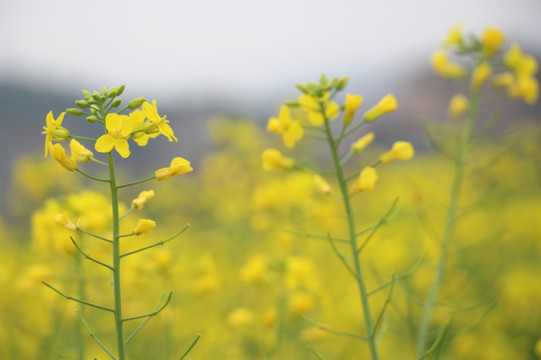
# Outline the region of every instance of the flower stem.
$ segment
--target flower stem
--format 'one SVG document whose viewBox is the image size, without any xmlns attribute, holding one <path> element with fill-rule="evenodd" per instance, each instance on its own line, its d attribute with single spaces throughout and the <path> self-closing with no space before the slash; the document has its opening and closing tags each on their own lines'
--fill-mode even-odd
<svg viewBox="0 0 541 360">
<path fill-rule="evenodd" d="M 118 191 L 116 183 L 113 154 L 111 150 L 108 154 L 108 161 L 110 180 L 110 186 L 113 217 L 113 241 L 112 245 L 113 255 L 113 280 L 114 302 L 114 314 L 116 335 L 118 356 L 118 360 L 125 360 L 125 346 L 123 336 L 122 305 L 120 275 L 120 248 L 119 244 L 120 240 L 119 233 L 119 220 Z"/>
<path fill-rule="evenodd" d="M 440 255 L 436 267 L 434 279 L 424 304 L 423 311 L 419 328 L 417 343 L 417 352 L 418 358 L 422 358 L 428 349 L 429 333 L 433 311 L 436 303 L 437 297 L 445 275 L 445 270 L 446 262 L 448 257 L 449 245 L 453 237 L 455 222 L 464 175 L 465 165 L 470 144 L 477 120 L 477 116 L 479 105 L 479 95 L 472 92 L 469 114 L 463 128 L 457 147 L 455 159 L 455 172 L 450 192 L 449 204 L 447 210 L 446 218 L 440 248 Z"/>
<path fill-rule="evenodd" d="M 372 360 L 378 360 L 379 358 L 376 346 L 375 337 L 371 314 L 361 265 L 360 256 L 357 251 L 357 239 L 354 221 L 354 217 L 350 202 L 350 198 L 347 187 L 347 181 L 344 175 L 343 168 L 338 153 L 338 142 L 342 139 L 334 140 L 330 127 L 329 120 L 326 118 L 324 108 L 321 112 L 324 117 L 325 129 L 335 168 L 337 178 L 342 195 L 343 201 L 348 223 L 349 242 L 353 261 L 353 269 L 360 296 L 364 318 L 368 344 Z"/>
</svg>

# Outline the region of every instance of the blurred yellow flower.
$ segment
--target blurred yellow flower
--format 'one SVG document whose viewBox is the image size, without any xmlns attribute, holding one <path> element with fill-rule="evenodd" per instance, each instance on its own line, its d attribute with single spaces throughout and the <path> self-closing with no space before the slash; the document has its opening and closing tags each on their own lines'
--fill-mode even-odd
<svg viewBox="0 0 541 360">
<path fill-rule="evenodd" d="M 432 54 L 431 59 L 431 64 L 433 69 L 435 73 L 445 78 L 459 78 L 464 76 L 468 73 L 465 68 L 459 64 L 450 60 L 446 52 L 442 50 L 439 50 Z"/>
<path fill-rule="evenodd" d="M 132 234 L 137 235 L 146 234 L 150 233 L 155 226 L 156 226 L 156 222 L 152 220 L 148 219 L 139 219 L 135 227 L 132 231 Z"/>
<path fill-rule="evenodd" d="M 310 294 L 305 292 L 297 291 L 290 295 L 288 302 L 288 306 L 291 311 L 299 312 L 300 313 L 305 314 L 309 312 L 314 308 L 315 304 L 314 297 Z"/>
<path fill-rule="evenodd" d="M 52 145 L 52 141 L 64 141 L 68 139 L 70 134 L 68 130 L 61 126 L 66 112 L 62 112 L 58 117 L 56 121 L 51 110 L 46 117 L 46 126 L 43 127 L 44 131 L 41 133 L 46 135 L 45 146 L 45 158 L 48 154 L 48 151 L 50 146 Z"/>
<path fill-rule="evenodd" d="M 351 145 L 351 151 L 355 153 L 359 153 L 363 151 L 373 140 L 375 136 L 373 132 L 370 132 L 360 138 Z"/>
<path fill-rule="evenodd" d="M 314 187 L 315 187 L 317 191 L 325 195 L 327 195 L 331 193 L 331 188 L 327 181 L 325 181 L 322 177 L 318 175 L 314 175 L 313 178 Z"/>
<path fill-rule="evenodd" d="M 412 158 L 414 154 L 414 150 L 411 143 L 402 141 L 397 141 L 392 146 L 391 150 L 381 155 L 380 158 L 381 163 L 385 164 L 393 160 L 408 160 Z"/>
<path fill-rule="evenodd" d="M 143 103 L 142 108 L 142 112 L 155 127 L 158 128 L 154 130 L 167 137 L 171 141 L 178 141 L 174 134 L 172 128 L 168 125 L 169 121 L 166 120 L 166 116 L 161 117 L 158 112 L 156 104 L 156 100 L 153 100 L 152 105 L 147 102 Z M 151 128 L 144 131 L 148 133 L 154 132 Z"/>
<path fill-rule="evenodd" d="M 115 113 L 111 113 L 107 115 L 105 122 L 107 133 L 98 138 L 95 144 L 96 151 L 104 153 L 109 153 L 114 147 L 123 158 L 127 158 L 130 154 L 129 146 L 127 138 L 132 131 L 132 125 L 128 116 L 123 115 L 119 115 Z"/>
<path fill-rule="evenodd" d="M 241 277 L 244 281 L 255 283 L 260 283 L 265 281 L 267 276 L 267 260 L 263 256 L 259 255 L 253 257 L 240 269 Z"/>
<path fill-rule="evenodd" d="M 528 104 L 532 105 L 537 102 L 539 90 L 539 84 L 536 78 L 532 76 L 520 76 L 516 78 L 515 82 L 511 84 L 508 88 L 508 95 L 513 98 L 520 98 L 524 100 Z"/>
<path fill-rule="evenodd" d="M 72 139 L 70 142 L 71 155 L 72 159 L 76 161 L 77 162 L 87 162 L 91 161 L 90 157 L 93 157 L 93 153 L 81 144 L 76 140 Z"/>
<path fill-rule="evenodd" d="M 137 210 L 141 210 L 146 202 L 150 199 L 154 197 L 155 194 L 153 189 L 148 191 L 142 191 L 137 198 L 132 201 L 132 206 L 134 206 Z"/>
<path fill-rule="evenodd" d="M 361 172 L 359 176 L 352 185 L 350 191 L 352 195 L 360 193 L 366 191 L 373 190 L 378 179 L 376 171 L 373 167 L 364 167 Z"/>
<path fill-rule="evenodd" d="M 295 162 L 293 159 L 283 156 L 279 150 L 273 149 L 265 149 L 262 154 L 263 168 L 265 171 L 278 170 L 288 170 L 294 168 Z"/>
<path fill-rule="evenodd" d="M 270 307 L 266 309 L 265 310 L 262 315 L 262 320 L 264 327 L 269 328 L 273 328 L 276 326 L 278 319 L 278 312 L 276 308 L 274 307 Z"/>
<path fill-rule="evenodd" d="M 345 98 L 345 102 L 344 107 L 345 107 L 344 112 L 343 124 L 346 126 L 350 125 L 352 121 L 356 111 L 361 104 L 362 104 L 363 98 L 362 96 L 358 95 L 354 95 L 347 93 Z"/>
<path fill-rule="evenodd" d="M 308 113 L 308 118 L 311 124 L 315 126 L 321 126 L 324 122 L 324 117 L 321 110 L 322 105 L 325 109 L 325 117 L 329 120 L 333 120 L 339 116 L 340 109 L 337 103 L 333 101 L 328 102 L 330 95 L 327 91 L 322 98 L 318 98 L 307 94 L 302 94 L 299 98 L 299 103 L 302 109 Z"/>
<path fill-rule="evenodd" d="M 443 43 L 443 46 L 448 47 L 450 47 L 461 44 L 463 40 L 463 34 L 464 24 L 462 23 L 458 23 L 450 29 L 449 30 Z"/>
<path fill-rule="evenodd" d="M 493 77 L 492 81 L 492 85 L 496 88 L 507 88 L 512 85 L 515 79 L 512 73 L 510 72 L 504 72 Z"/>
<path fill-rule="evenodd" d="M 65 149 L 63 148 L 61 144 L 55 143 L 57 144 L 50 145 L 50 151 L 53 158 L 58 161 L 60 165 L 69 171 L 73 171 L 77 168 L 77 164 L 76 161 L 66 155 Z"/>
<path fill-rule="evenodd" d="M 155 171 L 155 176 L 158 181 L 166 180 L 177 175 L 181 175 L 193 171 L 193 169 L 190 165 L 189 161 L 181 157 L 175 157 L 171 162 L 170 167 L 166 168 L 162 168 Z"/>
<path fill-rule="evenodd" d="M 456 94 L 451 98 L 450 103 L 448 109 L 448 114 L 452 117 L 457 117 L 461 116 L 468 110 L 469 102 L 468 98 L 465 95 L 461 94 Z"/>
<path fill-rule="evenodd" d="M 505 36 L 501 30 L 495 27 L 488 27 L 483 30 L 481 37 L 481 39 L 484 55 L 490 56 L 494 55 L 501 47 L 505 41 Z"/>
<path fill-rule="evenodd" d="M 66 213 L 62 213 L 54 216 L 54 221 L 56 222 L 65 228 L 69 230 L 76 231 L 78 230 L 78 226 L 75 224 L 71 222 Z"/>
<path fill-rule="evenodd" d="M 470 87 L 473 92 L 478 92 L 481 88 L 486 79 L 490 76 L 492 69 L 489 63 L 488 62 L 484 62 L 480 64 L 473 70 L 472 74 L 472 78 L 471 82 Z"/>
<path fill-rule="evenodd" d="M 367 111 L 364 115 L 364 120 L 367 122 L 371 122 L 375 120 L 385 114 L 396 110 L 398 105 L 396 99 L 392 94 L 388 94 L 380 100 L 377 104 Z"/>
<path fill-rule="evenodd" d="M 241 328 L 249 326 L 253 323 L 254 317 L 252 311 L 244 307 L 240 307 L 233 310 L 228 314 L 227 319 L 228 324 L 236 328 Z"/>
<path fill-rule="evenodd" d="M 291 148 L 294 146 L 295 142 L 299 140 L 303 137 L 304 131 L 302 127 L 298 121 L 292 120 L 289 108 L 286 106 L 282 106 L 279 114 L 279 118 L 273 117 L 269 119 L 267 126 L 267 130 L 282 135 L 284 143 L 287 147 Z"/>
<path fill-rule="evenodd" d="M 301 341 L 306 342 L 313 342 L 322 340 L 328 337 L 329 334 L 328 331 L 322 329 L 316 326 L 312 326 L 302 330 L 300 333 L 300 337 Z"/>
<path fill-rule="evenodd" d="M 536 356 L 540 359 L 541 359 L 541 339 L 539 339 L 536 343 L 534 347 L 534 352 Z"/>
</svg>

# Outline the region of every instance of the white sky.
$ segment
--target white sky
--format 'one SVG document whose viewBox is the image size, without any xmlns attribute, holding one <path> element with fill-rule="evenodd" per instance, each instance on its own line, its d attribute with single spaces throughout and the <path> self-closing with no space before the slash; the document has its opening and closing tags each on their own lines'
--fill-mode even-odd
<svg viewBox="0 0 541 360">
<path fill-rule="evenodd" d="M 170 1 L 114 0 L 0 0 L 0 81 L 13 78 L 55 86 L 65 86 L 78 90 L 82 87 L 92 89 L 125 83 L 133 89 L 149 91 L 158 96 L 185 94 L 196 98 L 222 93 L 243 96 L 257 96 L 283 85 L 290 87 L 294 82 L 315 79 L 323 70 L 330 75 L 361 74 L 375 76 L 407 70 L 408 64 L 425 60 L 440 43 L 448 28 L 459 21 L 464 21 L 469 30 L 479 31 L 485 25 L 496 25 L 505 31 L 509 38 L 521 39 L 526 51 L 541 50 L 541 0 L 390 0 L 368 1 L 341 0 L 329 1 L 276 0 L 268 1 L 246 0 Z"/>
</svg>

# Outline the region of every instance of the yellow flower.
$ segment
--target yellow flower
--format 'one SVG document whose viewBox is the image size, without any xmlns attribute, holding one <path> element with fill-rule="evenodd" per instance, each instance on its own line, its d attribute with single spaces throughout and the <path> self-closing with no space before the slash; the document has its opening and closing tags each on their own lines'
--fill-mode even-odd
<svg viewBox="0 0 541 360">
<path fill-rule="evenodd" d="M 480 64 L 473 70 L 472 77 L 470 87 L 473 92 L 478 92 L 481 88 L 486 79 L 490 76 L 492 69 L 489 63 L 488 62 L 484 62 Z"/>
<path fill-rule="evenodd" d="M 527 104 L 533 105 L 537 101 L 538 97 L 539 88 L 539 84 L 536 78 L 531 76 L 519 76 L 513 84 L 508 87 L 508 94 L 510 97 L 523 99 Z"/>
<path fill-rule="evenodd" d="M 352 122 L 354 115 L 359 106 L 361 105 L 363 100 L 362 96 L 358 95 L 352 95 L 348 93 L 346 95 L 344 107 L 345 107 L 344 114 L 343 123 L 346 127 L 347 126 Z"/>
<path fill-rule="evenodd" d="M 144 113 L 140 110 L 136 110 L 129 114 L 130 121 L 133 129 L 131 137 L 139 146 L 146 146 L 148 142 L 149 138 L 155 138 L 161 134 L 156 130 L 156 125 L 153 125 L 151 122 L 145 123 L 145 117 Z"/>
<path fill-rule="evenodd" d="M 308 118 L 311 124 L 315 126 L 319 126 L 324 123 L 324 119 L 326 116 L 327 120 L 333 120 L 339 116 L 340 109 L 337 103 L 333 101 L 328 102 L 330 95 L 327 91 L 322 98 L 318 98 L 307 94 L 302 94 L 299 99 L 299 103 L 302 109 L 308 113 Z M 320 104 L 324 105 L 325 111 L 325 117 L 324 117 L 321 111 Z"/>
<path fill-rule="evenodd" d="M 284 156 L 278 150 L 274 149 L 265 149 L 262 154 L 263 168 L 265 171 L 278 170 L 288 170 L 293 168 L 296 162 L 292 159 Z"/>
<path fill-rule="evenodd" d="M 69 230 L 76 231 L 78 230 L 78 226 L 70 221 L 66 213 L 61 213 L 63 214 L 58 214 L 54 216 L 54 221 L 55 221 L 59 224 L 65 228 Z"/>
<path fill-rule="evenodd" d="M 157 127 L 156 131 L 160 134 L 162 134 L 167 137 L 171 141 L 178 141 L 178 139 L 176 138 L 172 129 L 168 124 L 170 122 L 166 118 L 166 116 L 161 117 L 158 112 L 156 104 L 156 100 L 153 100 L 152 105 L 147 102 L 143 103 L 142 107 L 142 111 L 151 123 L 153 125 Z M 145 131 L 148 133 L 151 131 L 147 130 Z"/>
<path fill-rule="evenodd" d="M 370 167 L 366 167 L 362 169 L 358 178 L 352 185 L 350 190 L 352 195 L 366 191 L 373 190 L 378 179 L 377 173 L 374 168 Z"/>
<path fill-rule="evenodd" d="M 107 133 L 98 138 L 95 144 L 96 151 L 104 153 L 109 153 L 114 147 L 123 158 L 127 158 L 130 154 L 129 145 L 126 138 L 129 136 L 132 131 L 132 125 L 128 116 L 123 115 L 119 115 L 115 113 L 109 113 L 106 118 L 106 124 Z"/>
<path fill-rule="evenodd" d="M 141 210 L 146 202 L 150 199 L 153 198 L 155 194 L 153 190 L 148 190 L 150 191 L 142 191 L 137 198 L 132 201 L 132 206 L 134 206 L 137 210 Z"/>
<path fill-rule="evenodd" d="M 448 110 L 448 114 L 452 117 L 458 117 L 464 114 L 467 110 L 469 105 L 469 101 L 467 97 L 462 94 L 458 94 L 456 95 L 455 95 L 451 98 Z"/>
<path fill-rule="evenodd" d="M 364 115 L 364 120 L 367 122 L 371 122 L 375 120 L 385 114 L 393 111 L 397 109 L 397 103 L 396 99 L 392 94 L 388 94 L 383 98 L 377 104 L 367 111 Z"/>
<path fill-rule="evenodd" d="M 258 255 L 250 259 L 241 269 L 241 277 L 244 281 L 254 283 L 261 283 L 266 280 L 268 271 L 267 266 L 267 260 L 262 256 Z"/>
<path fill-rule="evenodd" d="M 313 180 L 314 185 L 317 191 L 325 195 L 327 195 L 331 193 L 331 188 L 327 181 L 325 181 L 322 177 L 318 175 L 314 175 Z"/>
<path fill-rule="evenodd" d="M 56 121 L 51 110 L 46 117 L 46 126 L 43 127 L 44 131 L 43 130 L 42 134 L 46 134 L 45 147 L 45 157 L 47 157 L 48 153 L 49 146 L 52 145 L 52 141 L 66 141 L 69 137 L 69 131 L 65 128 L 61 126 L 66 112 L 62 112 L 58 117 Z"/>
<path fill-rule="evenodd" d="M 132 232 L 132 234 L 137 235 L 145 234 L 150 233 L 155 226 L 156 226 L 156 222 L 152 220 L 148 219 L 139 219 L 135 227 Z"/>
<path fill-rule="evenodd" d="M 483 52 L 488 56 L 494 55 L 501 47 L 505 41 L 505 37 L 502 31 L 497 28 L 493 27 L 488 27 L 483 30 L 481 37 L 481 40 L 483 48 Z"/>
<path fill-rule="evenodd" d="M 512 73 L 510 72 L 504 72 L 493 77 L 492 81 L 492 85 L 496 88 L 506 88 L 513 84 L 513 83 L 515 79 Z"/>
<path fill-rule="evenodd" d="M 282 135 L 284 143 L 287 147 L 292 148 L 296 141 L 300 140 L 303 136 L 304 132 L 302 126 L 296 121 L 292 120 L 289 108 L 286 106 L 282 106 L 279 114 L 279 118 L 271 117 L 267 125 L 267 130 Z"/>
<path fill-rule="evenodd" d="M 58 144 L 50 145 L 50 151 L 53 158 L 58 161 L 60 165 L 69 171 L 73 171 L 77 168 L 77 164 L 76 161 L 66 155 L 65 149 L 61 146 L 63 145 L 56 143 Z"/>
<path fill-rule="evenodd" d="M 171 162 L 170 167 L 166 168 L 162 168 L 155 171 L 155 176 L 158 181 L 166 180 L 177 175 L 181 175 L 193 171 L 193 169 L 190 165 L 189 161 L 181 157 L 175 157 Z"/>
<path fill-rule="evenodd" d="M 505 65 L 506 66 L 511 69 L 515 70 L 521 59 L 523 55 L 520 46 L 516 43 L 512 43 L 508 50 L 503 56 L 503 61 Z"/>
<path fill-rule="evenodd" d="M 465 76 L 467 72 L 465 68 L 459 64 L 450 60 L 447 55 L 445 51 L 439 50 L 432 54 L 431 59 L 431 64 L 433 69 L 435 73 L 445 78 L 459 78 Z"/>
<path fill-rule="evenodd" d="M 288 302 L 288 306 L 290 310 L 305 314 L 309 312 L 314 308 L 315 304 L 314 297 L 307 293 L 298 291 L 298 292 L 293 293 L 290 297 Z"/>
<path fill-rule="evenodd" d="M 93 153 L 81 144 L 76 140 L 73 138 L 70 142 L 71 155 L 72 159 L 76 161 L 77 162 L 89 162 L 93 156 Z"/>
<path fill-rule="evenodd" d="M 254 319 L 254 316 L 251 310 L 243 307 L 240 307 L 235 309 L 228 314 L 227 319 L 228 324 L 236 328 L 241 328 L 246 327 L 252 324 Z"/>
<path fill-rule="evenodd" d="M 375 136 L 373 132 L 370 132 L 359 139 L 351 145 L 351 151 L 354 153 L 359 153 L 363 151 L 373 140 Z"/>
<path fill-rule="evenodd" d="M 412 146 L 409 142 L 397 141 L 392 146 L 391 150 L 381 155 L 380 158 L 381 163 L 385 164 L 393 160 L 408 160 L 412 158 L 414 154 L 414 150 Z"/>
<path fill-rule="evenodd" d="M 462 43 L 463 39 L 463 32 L 464 24 L 462 23 L 458 23 L 449 30 L 443 43 L 444 47 L 451 47 L 455 45 L 459 45 Z"/>
</svg>

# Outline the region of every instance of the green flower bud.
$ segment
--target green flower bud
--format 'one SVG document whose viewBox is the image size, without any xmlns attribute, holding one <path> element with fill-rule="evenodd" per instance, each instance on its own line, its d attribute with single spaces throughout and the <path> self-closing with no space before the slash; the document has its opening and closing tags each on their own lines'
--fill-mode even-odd
<svg viewBox="0 0 541 360">
<path fill-rule="evenodd" d="M 128 106 L 130 109 L 134 109 L 137 108 L 143 104 L 146 100 L 144 97 L 141 97 L 134 99 L 129 102 Z"/>
<path fill-rule="evenodd" d="M 320 77 L 320 84 L 324 86 L 328 84 L 328 80 L 326 74 L 322 73 Z"/>
<path fill-rule="evenodd" d="M 99 113 L 99 109 L 98 109 L 94 107 L 90 107 L 90 110 L 92 114 L 97 115 Z"/>
<path fill-rule="evenodd" d="M 79 116 L 83 114 L 83 111 L 81 109 L 77 108 L 70 108 L 66 109 L 66 112 L 71 115 L 75 116 Z"/>
<path fill-rule="evenodd" d="M 92 98 L 92 94 L 88 91 L 86 90 L 82 90 L 82 92 L 86 100 L 88 100 Z"/>
<path fill-rule="evenodd" d="M 100 93 L 101 96 L 103 96 L 107 95 L 108 91 L 106 87 L 104 86 L 103 85 Z"/>
<path fill-rule="evenodd" d="M 289 101 L 285 103 L 285 105 L 291 108 L 296 108 L 300 107 L 300 104 L 298 102 L 294 101 Z"/>
<path fill-rule="evenodd" d="M 123 85 L 121 85 L 118 87 L 116 95 L 119 96 L 122 94 L 125 88 L 125 87 L 124 83 Z"/>
<path fill-rule="evenodd" d="M 116 98 L 112 101 L 111 106 L 113 108 L 118 107 L 121 103 L 122 102 L 121 98 Z"/>
<path fill-rule="evenodd" d="M 117 89 L 116 87 L 112 87 L 108 92 L 107 94 L 107 98 L 115 98 L 113 97 L 117 96 Z"/>
<path fill-rule="evenodd" d="M 341 78 L 337 86 L 337 90 L 340 91 L 344 89 L 347 85 L 349 79 L 346 75 L 345 77 Z"/>
<path fill-rule="evenodd" d="M 88 116 L 86 119 L 88 122 L 93 123 L 97 121 L 99 119 L 95 116 Z"/>
<path fill-rule="evenodd" d="M 92 97 L 95 99 L 93 100 L 100 101 L 100 94 L 96 91 L 94 91 L 92 95 Z"/>
<path fill-rule="evenodd" d="M 76 102 L 75 100 L 75 105 L 81 108 L 87 108 L 88 106 L 88 102 L 84 100 L 77 100 Z"/>
<path fill-rule="evenodd" d="M 307 89 L 305 85 L 303 84 L 296 84 L 297 90 L 298 88 L 301 92 L 306 93 L 307 93 Z"/>
</svg>

